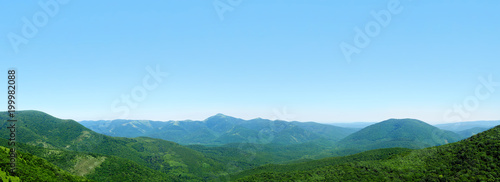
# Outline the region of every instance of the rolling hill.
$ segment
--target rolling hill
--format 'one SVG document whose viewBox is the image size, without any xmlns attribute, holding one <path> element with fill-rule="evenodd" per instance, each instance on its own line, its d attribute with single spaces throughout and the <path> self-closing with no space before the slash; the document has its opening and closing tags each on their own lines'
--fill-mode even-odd
<svg viewBox="0 0 500 182">
<path fill-rule="evenodd" d="M 10 168 L 9 157 L 9 150 L 11 149 L 1 146 L 0 147 L 0 179 L 3 181 L 14 181 L 12 182 L 21 181 L 55 181 L 53 182 L 62 181 L 92 181 L 79 176 L 73 175 L 68 172 L 63 170 L 47 161 L 41 158 L 32 155 L 28 153 L 20 152 L 16 152 L 17 156 L 16 166 L 17 168 L 16 173 L 12 175 L 8 172 Z"/>
<path fill-rule="evenodd" d="M 390 119 L 385 121 L 371 125 L 350 135 L 338 142 L 339 148 L 349 149 L 368 150 L 383 148 L 389 148 L 398 147 L 416 149 L 440 145 L 455 142 L 461 139 L 461 138 L 458 134 L 448 131 L 441 130 L 433 126 L 421 121 L 413 119 Z"/>
<path fill-rule="evenodd" d="M 273 172 L 283 173 L 293 171 L 304 171 L 316 169 L 318 168 L 336 165 L 352 162 L 367 161 L 373 161 L 378 160 L 387 159 L 394 155 L 404 153 L 410 152 L 412 149 L 396 148 L 391 148 L 387 149 L 379 149 L 367 151 L 352 155 L 341 157 L 330 157 L 317 160 L 288 164 L 270 164 L 261 166 L 251 169 L 236 173 L 230 176 L 230 179 L 238 179 L 244 177 L 272 171 Z"/>
</svg>

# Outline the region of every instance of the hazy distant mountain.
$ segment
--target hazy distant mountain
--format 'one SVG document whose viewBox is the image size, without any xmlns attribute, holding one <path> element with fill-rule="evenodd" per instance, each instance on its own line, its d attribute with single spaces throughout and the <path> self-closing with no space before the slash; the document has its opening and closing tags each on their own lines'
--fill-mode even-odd
<svg viewBox="0 0 500 182">
<path fill-rule="evenodd" d="M 167 122 L 153 121 L 122 120 L 104 121 L 82 121 L 81 124 L 94 131 L 111 136 L 126 137 L 132 137 L 145 136 L 167 140 L 183 144 L 194 144 L 217 145 L 232 143 L 257 143 L 264 144 L 268 143 L 285 144 L 297 144 L 311 141 L 324 139 L 332 141 L 337 141 L 356 131 L 356 129 L 345 128 L 329 125 L 310 122 L 305 123 L 297 122 L 289 122 L 277 120 L 274 121 L 266 119 L 258 118 L 250 120 L 245 120 L 220 114 L 218 114 L 201 121 L 165 121 Z"/>
<path fill-rule="evenodd" d="M 354 133 L 339 141 L 339 146 L 342 148 L 348 148 L 368 150 L 382 148 L 402 147 L 407 148 L 423 148 L 455 142 L 462 138 L 457 134 L 449 131 L 440 130 L 440 129 L 421 121 L 413 119 L 390 119 L 379 123 L 371 125 L 355 133 Z"/>
<path fill-rule="evenodd" d="M 340 127 L 351 128 L 356 128 L 361 129 L 376 123 L 377 122 L 353 122 L 349 123 L 327 123 L 327 124 L 336 126 Z"/>
<path fill-rule="evenodd" d="M 476 128 L 492 128 L 498 125 L 500 125 L 500 121 L 472 121 L 468 122 L 464 122 L 450 123 L 433 125 L 441 129 L 446 130 L 457 132 L 469 129 Z"/>
<path fill-rule="evenodd" d="M 482 132 L 487 130 L 491 128 L 486 128 L 476 127 L 474 128 L 468 129 L 461 131 L 455 132 L 464 138 L 467 138 Z"/>
<path fill-rule="evenodd" d="M 312 122 L 295 122 L 297 121 L 291 123 L 293 124 L 300 127 L 304 129 L 318 134 L 326 138 L 328 138 L 337 141 L 357 131 L 358 131 L 358 129 L 350 128 L 339 127 L 337 126 L 333 127 L 323 124 Z"/>
</svg>

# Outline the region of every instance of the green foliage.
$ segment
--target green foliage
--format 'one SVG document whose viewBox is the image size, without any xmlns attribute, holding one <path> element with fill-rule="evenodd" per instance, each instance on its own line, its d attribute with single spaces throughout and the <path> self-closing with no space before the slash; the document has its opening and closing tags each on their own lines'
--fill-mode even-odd
<svg viewBox="0 0 500 182">
<path fill-rule="evenodd" d="M 312 132 L 318 134 L 323 137 L 332 141 L 338 141 L 353 133 L 357 131 L 357 129 L 347 128 L 345 128 L 334 126 L 323 124 L 312 122 L 293 122 L 291 123 Z"/>
<path fill-rule="evenodd" d="M 276 173 L 280 173 L 292 171 L 305 171 L 323 167 L 342 164 L 351 162 L 379 160 L 386 159 L 394 155 L 398 154 L 407 153 L 411 151 L 411 149 L 397 148 L 392 148 L 388 149 L 381 149 L 373 150 L 352 155 L 343 157 L 333 157 L 310 161 L 297 163 L 287 164 L 270 164 L 262 166 L 231 175 L 231 179 L 237 179 L 242 177 L 271 171 Z"/>
<path fill-rule="evenodd" d="M 56 148 L 58 147 L 63 148 L 68 144 L 70 144 L 73 140 L 81 135 L 83 131 L 87 131 L 88 129 L 71 120 L 61 120 L 42 112 L 34 111 L 18 111 L 16 114 L 16 131 L 19 136 L 23 136 L 16 138 L 18 142 L 27 143 L 43 147 Z M 7 127 L 9 123 L 7 122 L 8 116 L 5 111 L 0 114 L 0 126 L 3 128 Z M 1 132 L 0 137 L 6 139 L 10 138 L 8 132 Z"/>
<path fill-rule="evenodd" d="M 9 151 L 10 149 L 0 146 L 0 175 L 3 181 L 5 179 L 15 181 L 19 181 L 19 180 L 28 182 L 29 181 L 37 182 L 40 181 L 52 181 L 56 182 L 61 181 L 90 181 L 85 178 L 73 175 L 65 171 L 45 160 L 27 153 L 21 152 L 16 152 L 17 156 L 16 166 L 17 168 L 16 172 L 12 177 L 8 171 L 10 170 Z"/>
<path fill-rule="evenodd" d="M 124 182 L 128 181 L 132 182 L 139 181 L 164 181 L 177 178 L 176 177 L 159 172 L 140 165 L 132 161 L 128 160 L 124 160 L 118 157 L 110 156 L 93 172 L 86 176 L 89 180 L 90 179 L 97 181 L 117 181 Z"/>
<path fill-rule="evenodd" d="M 238 181 L 496 181 L 500 180 L 500 169 L 497 164 L 500 164 L 500 125 L 492 129 L 474 136 L 468 139 L 455 143 L 408 152 L 404 152 L 379 159 L 373 160 L 347 161 L 351 156 L 336 159 L 347 162 L 343 163 L 322 164 L 323 160 L 313 161 L 307 163 L 279 166 L 275 169 L 269 166 L 255 169 L 256 172 L 249 171 L 244 173 L 251 174 L 238 179 Z M 353 155 L 358 155 L 363 156 L 365 153 Z"/>
<path fill-rule="evenodd" d="M 163 173 L 156 171 L 144 166 L 140 165 L 135 162 L 123 158 L 112 156 L 107 156 L 99 154 L 79 152 L 62 149 L 52 149 L 18 143 L 17 145 L 17 150 L 37 156 L 46 160 L 49 162 L 74 175 L 82 176 L 88 179 L 99 181 L 139 181 L 143 180 L 150 181 L 161 181 L 166 179 L 170 179 L 170 177 Z M 3 139 L 0 139 L 0 145 L 7 146 L 7 140 Z"/>
<path fill-rule="evenodd" d="M 331 152 L 326 152 L 333 149 L 331 146 L 334 142 L 326 141 L 315 141 L 306 143 L 291 145 L 267 144 L 241 143 L 227 144 L 223 146 L 209 147 L 201 145 L 191 145 L 187 147 L 202 153 L 208 158 L 222 164 L 229 164 L 235 167 L 230 172 L 235 172 L 260 166 L 265 164 L 280 163 L 284 163 L 324 158 L 324 157 L 339 156 Z"/>
<path fill-rule="evenodd" d="M 18 121 L 17 123 L 18 137 L 16 141 L 57 151 L 63 150 L 84 153 L 89 153 L 100 154 L 97 156 L 114 156 L 131 161 L 120 161 L 131 166 L 142 166 L 148 169 L 130 170 L 124 171 L 130 176 L 138 176 L 133 172 L 144 172 L 144 174 L 154 174 L 149 169 L 159 172 L 181 180 L 202 180 L 212 178 L 222 171 L 224 166 L 210 159 L 205 158 L 203 154 L 175 143 L 158 139 L 146 138 L 131 138 L 111 137 L 96 133 L 88 129 L 76 122 L 71 120 L 61 120 L 41 112 L 35 111 L 18 111 L 17 116 Z M 46 151 L 42 151 L 39 155 L 48 159 L 66 169 L 70 170 L 76 159 L 79 154 L 69 152 L 58 155 L 45 155 Z M 0 126 L 7 126 L 6 114 L 0 114 Z M 8 138 L 8 133 L 4 131 L 1 135 L 4 140 Z M 108 164 L 105 160 L 103 165 L 110 167 L 120 167 L 115 165 L 106 165 Z M 110 171 L 115 169 L 101 169 Z M 35 153 L 37 151 L 29 151 Z M 60 160 L 71 159 L 64 161 Z"/>
</svg>

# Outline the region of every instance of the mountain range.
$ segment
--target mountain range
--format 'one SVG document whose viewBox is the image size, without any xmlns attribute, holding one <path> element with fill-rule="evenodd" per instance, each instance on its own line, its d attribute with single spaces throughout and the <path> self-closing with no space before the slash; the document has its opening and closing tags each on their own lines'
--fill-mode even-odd
<svg viewBox="0 0 500 182">
<path fill-rule="evenodd" d="M 134 137 L 143 136 L 162 139 L 182 144 L 224 145 L 223 144 L 248 142 L 250 143 L 265 144 L 269 143 L 278 144 L 297 144 L 320 140 L 338 141 L 359 129 L 345 128 L 311 122 L 290 122 L 278 120 L 271 120 L 258 118 L 250 120 L 245 120 L 221 114 L 217 114 L 202 121 L 193 121 L 189 120 L 183 121 L 169 121 L 163 122 L 159 121 L 137 120 L 88 121 L 82 121 L 79 123 L 96 132 L 110 136 L 125 137 Z"/>
<path fill-rule="evenodd" d="M 305 181 L 341 179 L 354 180 L 337 176 L 343 172 L 359 177 L 372 175 L 378 179 L 389 177 L 396 179 L 439 179 L 439 175 L 453 175 L 452 172 L 468 173 L 448 166 L 459 164 L 472 166 L 471 171 L 476 169 L 495 171 L 489 163 L 498 161 L 498 146 L 498 127 L 476 134 L 483 129 L 471 128 L 461 135 L 450 131 L 445 131 L 421 121 L 413 119 L 391 119 L 370 125 L 360 130 L 309 122 L 301 122 L 273 121 L 259 118 L 251 120 L 244 120 L 219 114 L 202 121 L 136 121 L 130 120 L 94 121 L 92 130 L 73 120 L 63 120 L 39 111 L 16 111 L 18 121 L 17 126 L 19 161 L 26 161 L 19 167 L 20 173 L 16 175 L 8 174 L 7 152 L 1 153 L 4 157 L 0 172 L 1 180 L 24 181 L 189 181 L 280 180 L 301 180 Z M 8 132 L 2 132 L 0 140 L 0 149 L 6 150 L 8 146 Z M 0 126 L 7 127 L 7 115 L 4 111 L 0 116 Z M 159 137 L 170 137 L 186 142 L 181 145 L 173 141 L 168 141 Z M 97 131 L 129 136 L 110 136 L 96 132 Z M 390 174 L 384 176 L 372 174 L 373 170 Z M 481 177 L 495 174 L 485 172 L 475 176 Z M 410 165 L 402 166 L 394 158 Z M 463 141 L 464 136 L 470 134 L 474 136 Z M 424 170 L 435 170 L 427 175 Z M 435 162 L 438 166 L 427 166 Z M 392 174 L 401 172 L 409 175 Z M 455 175 L 452 179 L 462 179 Z M 469 159 L 476 162 L 466 163 Z M 164 136 L 170 134 L 176 136 Z M 442 174 L 437 170 L 443 170 Z"/>
<path fill-rule="evenodd" d="M 148 179 L 154 181 L 165 179 L 192 180 L 201 180 L 215 174 L 222 168 L 221 164 L 207 158 L 201 153 L 180 145 L 176 143 L 159 139 L 140 137 L 134 138 L 112 137 L 97 133 L 72 120 L 62 120 L 38 111 L 18 111 L 17 116 L 17 133 L 20 151 L 28 151 L 55 164 L 66 171 L 73 171 L 75 175 L 79 174 L 77 167 L 83 162 L 95 161 L 91 164 L 97 164 L 93 169 L 80 175 L 93 180 L 104 181 L 115 181 L 123 180 L 128 177 L 128 180 L 143 180 Z M 7 114 L 3 113 L 0 116 L 0 127 L 7 128 Z M 4 139 L 9 138 L 8 133 L 4 131 L 0 136 Z M 127 171 L 125 175 L 115 171 Z M 6 141 L 0 143 L 7 145 Z"/>
<path fill-rule="evenodd" d="M 296 144 L 305 143 L 318 140 L 327 140 L 333 142 L 337 142 L 351 134 L 364 128 L 378 123 L 365 122 L 351 123 L 334 123 L 324 124 L 312 122 L 305 122 L 273 120 L 258 118 L 250 120 L 245 120 L 221 114 L 218 114 L 201 121 L 186 120 L 180 121 L 162 121 L 140 120 L 110 120 L 88 121 L 80 121 L 80 124 L 96 132 L 110 136 L 123 137 L 136 137 L 143 136 L 162 139 L 185 145 L 193 144 L 212 145 L 222 145 L 232 143 L 248 142 L 262 144 L 272 143 L 277 144 Z M 433 125 L 442 130 L 447 130 L 459 134 L 461 139 L 466 138 L 500 124 L 500 121 L 476 121 L 474 122 L 467 122 L 440 124 Z M 437 144 L 431 142 L 430 146 Z M 426 127 L 430 127 L 427 123 Z"/>
</svg>

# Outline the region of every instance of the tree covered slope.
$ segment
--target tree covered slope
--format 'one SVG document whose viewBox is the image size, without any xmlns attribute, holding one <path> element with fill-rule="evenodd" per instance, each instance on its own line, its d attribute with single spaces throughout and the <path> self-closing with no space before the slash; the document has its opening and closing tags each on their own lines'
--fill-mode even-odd
<svg viewBox="0 0 500 182">
<path fill-rule="evenodd" d="M 455 143 L 412 151 L 411 152 L 394 155 L 388 158 L 374 161 L 367 161 L 351 162 L 339 164 L 334 164 L 307 170 L 270 171 L 250 175 L 240 178 L 236 181 L 500 181 L 500 148 L 500 126 L 473 136 L 469 138 Z M 289 167 L 293 170 L 297 167 Z"/>
<path fill-rule="evenodd" d="M 340 148 L 346 148 L 366 150 L 397 147 L 410 148 L 416 149 L 440 145 L 455 142 L 462 138 L 457 134 L 449 131 L 440 130 L 440 129 L 421 121 L 413 119 L 390 119 L 385 121 L 371 125 L 344 138 L 338 144 Z"/>
<path fill-rule="evenodd" d="M 338 165 L 351 162 L 368 161 L 372 161 L 377 160 L 386 159 L 394 155 L 403 153 L 407 153 L 411 151 L 411 149 L 399 148 L 390 148 L 388 149 L 379 149 L 363 152 L 357 154 L 341 157 L 332 157 L 316 160 L 304 162 L 288 164 L 271 164 L 265 165 L 251 169 L 247 170 L 231 175 L 231 179 L 237 179 L 242 177 L 264 173 L 272 171 L 274 173 L 284 173 L 292 171 L 304 171 L 317 169 L 323 167 Z"/>
<path fill-rule="evenodd" d="M 17 141 L 28 145 L 37 146 L 49 149 L 74 151 L 78 152 L 99 154 L 103 156 L 114 156 L 119 158 L 110 157 L 101 164 L 101 167 L 106 166 L 112 167 L 113 163 L 108 163 L 109 160 L 121 161 L 117 163 L 126 163 L 130 166 L 139 165 L 166 174 L 173 179 L 182 180 L 201 180 L 215 176 L 224 169 L 222 165 L 212 160 L 207 158 L 201 153 L 175 143 L 158 139 L 148 138 L 143 137 L 137 138 L 130 138 L 112 137 L 96 133 L 76 122 L 72 120 L 62 120 L 51 116 L 45 113 L 37 111 L 21 111 L 17 113 Z M 0 126 L 7 127 L 6 116 L 4 112 L 0 116 Z M 0 135 L 2 139 L 9 139 L 8 132 L 2 132 Z M 133 176 L 134 170 L 126 170 L 122 173 L 128 173 Z M 117 158 L 126 159 L 134 163 L 126 162 Z M 139 171 L 148 172 L 147 168 Z"/>
<path fill-rule="evenodd" d="M 16 146 L 18 151 L 42 158 L 73 175 L 84 177 L 89 180 L 102 181 L 139 181 L 137 180 L 158 181 L 168 179 L 168 175 L 141 165 L 140 165 L 133 161 L 119 157 L 99 154 L 84 152 L 79 152 L 63 149 L 45 148 L 21 143 L 17 143 Z M 3 139 L 0 139 L 0 145 L 7 147 L 7 140 Z"/>
<path fill-rule="evenodd" d="M 10 149 L 2 146 L 0 146 L 0 159 L 1 163 L 0 170 L 0 178 L 3 181 L 48 181 L 52 181 L 56 182 L 61 181 L 92 181 L 86 179 L 82 177 L 73 175 L 65 171 L 45 160 L 36 156 L 34 156 L 28 153 L 20 152 L 16 152 L 17 156 L 16 166 L 17 168 L 15 175 L 11 176 L 9 172 L 10 166 L 10 162 L 8 157 Z"/>
</svg>

